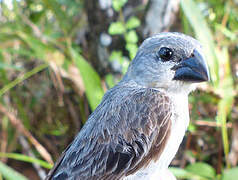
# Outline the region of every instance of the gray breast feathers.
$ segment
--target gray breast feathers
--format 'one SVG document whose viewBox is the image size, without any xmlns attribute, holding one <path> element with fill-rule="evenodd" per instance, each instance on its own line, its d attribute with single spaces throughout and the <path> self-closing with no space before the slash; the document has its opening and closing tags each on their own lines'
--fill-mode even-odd
<svg viewBox="0 0 238 180">
<path fill-rule="evenodd" d="M 126 93 L 121 92 L 121 94 L 111 91 L 107 93 L 99 107 L 94 111 L 83 128 L 68 148 L 64 151 L 60 160 L 56 163 L 55 167 L 51 171 L 47 179 L 76 179 L 105 180 L 110 179 L 117 180 L 134 173 L 138 170 L 148 165 L 150 161 L 154 161 L 158 160 L 170 134 L 171 120 L 171 103 L 169 98 L 165 94 L 153 89 L 140 88 L 142 89 L 132 90 L 125 89 Z"/>
</svg>

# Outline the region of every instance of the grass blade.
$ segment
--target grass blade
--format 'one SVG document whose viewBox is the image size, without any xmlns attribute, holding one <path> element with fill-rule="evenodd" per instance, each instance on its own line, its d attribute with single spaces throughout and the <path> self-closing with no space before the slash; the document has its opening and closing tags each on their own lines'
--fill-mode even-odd
<svg viewBox="0 0 238 180">
<path fill-rule="evenodd" d="M 21 161 L 32 163 L 38 164 L 43 167 L 49 169 L 51 169 L 53 167 L 52 164 L 50 164 L 47 162 L 39 159 L 24 155 L 15 153 L 1 153 L 0 151 L 0 157 L 5 157 Z"/>
<path fill-rule="evenodd" d="M 0 174 L 2 174 L 2 176 L 9 180 L 28 180 L 27 178 L 13 169 L 4 164 L 0 161 Z"/>
<path fill-rule="evenodd" d="M 0 90 L 0 97 L 5 93 L 14 87 L 18 84 L 34 75 L 35 74 L 43 70 L 48 67 L 48 64 L 43 64 L 41 65 L 40 65 L 34 68 L 30 71 L 26 72 L 23 76 L 19 77 L 12 81 L 8 84 L 7 84 L 2 88 Z"/>
</svg>

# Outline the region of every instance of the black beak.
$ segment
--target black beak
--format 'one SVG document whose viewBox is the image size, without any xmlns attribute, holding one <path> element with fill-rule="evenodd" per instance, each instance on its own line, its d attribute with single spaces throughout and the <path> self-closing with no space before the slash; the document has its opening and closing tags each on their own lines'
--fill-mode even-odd
<svg viewBox="0 0 238 180">
<path fill-rule="evenodd" d="M 209 81 L 209 71 L 205 61 L 201 54 L 195 49 L 194 50 L 190 58 L 182 60 L 181 62 L 173 67 L 172 70 L 175 70 L 175 74 L 173 80 L 178 80 L 194 82 L 198 82 Z"/>
</svg>

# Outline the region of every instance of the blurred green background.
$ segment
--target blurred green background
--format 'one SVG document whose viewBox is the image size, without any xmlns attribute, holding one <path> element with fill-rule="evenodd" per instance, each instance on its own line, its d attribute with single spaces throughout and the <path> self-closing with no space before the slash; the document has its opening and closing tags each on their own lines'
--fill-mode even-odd
<svg viewBox="0 0 238 180">
<path fill-rule="evenodd" d="M 126 71 L 129 63 L 135 55 L 139 45 L 148 36 L 164 31 L 178 31 L 195 37 L 203 44 L 211 75 L 211 82 L 200 85 L 198 90 L 190 95 L 189 100 L 190 117 L 191 122 L 184 141 L 176 157 L 172 163 L 171 171 L 180 179 L 209 180 L 217 179 L 228 180 L 238 180 L 238 87 L 238 0 L 232 0 L 99 0 L 0 0 L 0 179 L 43 179 L 54 162 L 84 124 L 90 114 L 100 102 L 105 91 L 115 85 Z"/>
</svg>

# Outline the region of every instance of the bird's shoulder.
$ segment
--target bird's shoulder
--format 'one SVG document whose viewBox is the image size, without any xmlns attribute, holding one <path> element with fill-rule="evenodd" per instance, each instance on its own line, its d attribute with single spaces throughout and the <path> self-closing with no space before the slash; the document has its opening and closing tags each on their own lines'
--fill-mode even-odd
<svg viewBox="0 0 238 180">
<path fill-rule="evenodd" d="M 159 157 L 169 135 L 171 112 L 171 102 L 169 97 L 165 94 L 155 89 L 143 88 L 119 87 L 122 89 L 117 88 L 113 89 L 106 94 L 102 102 L 89 118 L 88 121 L 76 137 L 72 143 L 65 151 L 61 159 L 56 166 L 54 172 L 52 173 L 52 177 L 71 177 L 97 179 L 119 179 L 119 178 L 133 173 L 143 167 L 147 166 L 151 160 L 157 160 Z"/>
</svg>

